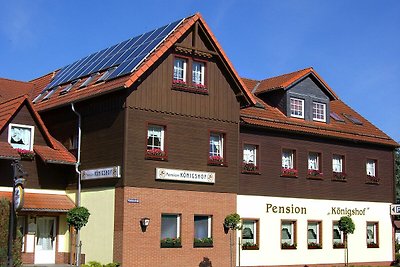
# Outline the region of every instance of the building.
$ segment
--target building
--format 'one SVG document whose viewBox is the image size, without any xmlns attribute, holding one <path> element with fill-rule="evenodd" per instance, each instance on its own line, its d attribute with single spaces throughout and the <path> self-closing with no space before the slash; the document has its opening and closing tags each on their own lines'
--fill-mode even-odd
<svg viewBox="0 0 400 267">
<path fill-rule="evenodd" d="M 341 249 L 333 249 L 333 231 L 340 244 L 340 234 L 332 223 L 350 210 L 355 212 L 356 224 L 365 224 L 365 231 L 372 230 L 374 244 L 380 248 L 369 249 L 363 236 L 363 252 L 369 253 L 366 261 L 357 254 L 351 262 L 390 262 L 393 258 L 391 217 L 384 209 L 393 201 L 393 150 L 398 144 L 344 104 L 312 68 L 262 81 L 240 78 L 201 15 L 195 14 L 92 54 L 31 82 L 30 97 L 50 135 L 76 158 L 80 180 L 70 168 L 67 178 L 53 187 L 78 200 L 91 212 L 89 223 L 81 230 L 82 250 L 86 261 L 119 262 L 125 266 L 230 266 L 231 259 L 241 266 L 271 266 L 337 263 L 343 258 Z M 244 226 L 231 244 L 231 235 L 223 228 L 224 217 L 237 211 L 242 216 Z M 367 184 L 366 165 L 371 173 Z M 306 248 L 310 242 L 319 249 Z M 81 184 L 81 193 L 76 192 Z"/>
</svg>

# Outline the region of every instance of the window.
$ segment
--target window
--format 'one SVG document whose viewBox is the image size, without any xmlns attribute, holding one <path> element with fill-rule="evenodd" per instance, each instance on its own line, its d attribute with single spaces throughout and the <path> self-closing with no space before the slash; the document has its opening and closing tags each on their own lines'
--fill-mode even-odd
<svg viewBox="0 0 400 267">
<path fill-rule="evenodd" d="M 296 169 L 294 159 L 295 161 L 295 150 L 283 149 L 282 152 L 282 166 L 281 175 L 283 176 L 296 177 L 297 175 L 297 171 Z"/>
<path fill-rule="evenodd" d="M 30 126 L 10 123 L 9 125 L 8 140 L 12 147 L 16 149 L 30 150 L 31 151 L 33 150 L 34 132 L 34 126 Z"/>
<path fill-rule="evenodd" d="M 318 176 L 322 175 L 321 166 L 321 157 L 320 153 L 314 152 L 309 152 L 308 157 L 308 175 L 313 176 Z"/>
<path fill-rule="evenodd" d="M 322 235 L 321 226 L 321 222 L 319 221 L 310 221 L 308 222 L 307 231 L 307 236 L 308 248 L 311 249 L 315 249 L 322 248 L 322 242 L 321 233 Z"/>
<path fill-rule="evenodd" d="M 343 171 L 343 168 L 344 156 L 340 155 L 338 155 L 334 154 L 332 158 L 332 166 L 333 172 L 340 173 L 344 172 Z"/>
<path fill-rule="evenodd" d="M 21 232 L 22 236 L 22 248 L 21 252 L 24 252 L 25 246 L 25 233 L 26 235 L 25 226 L 25 216 L 18 216 L 17 219 L 17 229 Z"/>
<path fill-rule="evenodd" d="M 212 225 L 212 218 L 211 216 L 199 215 L 195 215 L 194 218 L 194 246 L 197 247 L 203 247 L 212 246 L 213 242 L 212 237 L 212 233 L 211 229 Z"/>
<path fill-rule="evenodd" d="M 217 133 L 211 132 L 210 135 L 210 140 L 209 157 L 209 161 L 213 163 L 220 163 L 222 164 L 224 160 L 224 134 L 222 133 Z"/>
<path fill-rule="evenodd" d="M 338 221 L 334 221 L 333 224 L 333 248 L 344 248 L 343 238 L 343 234 L 340 230 Z"/>
<path fill-rule="evenodd" d="M 375 248 L 379 247 L 378 238 L 378 223 L 376 222 L 367 222 L 367 229 L 366 227 L 367 235 L 367 247 L 370 248 Z"/>
<path fill-rule="evenodd" d="M 243 171 L 248 172 L 254 172 L 258 171 L 257 156 L 257 154 L 258 146 L 255 145 L 245 144 L 243 148 Z"/>
<path fill-rule="evenodd" d="M 296 228 L 296 222 L 294 221 L 282 221 L 281 224 L 281 248 L 284 249 L 292 249 L 297 247 L 296 242 L 296 238 L 295 234 Z"/>
<path fill-rule="evenodd" d="M 294 98 L 290 98 L 290 113 L 292 117 L 300 118 L 304 118 L 304 100 L 302 99 Z"/>
<path fill-rule="evenodd" d="M 186 83 L 186 77 L 187 63 L 186 59 L 177 57 L 174 60 L 174 72 L 173 77 L 174 83 Z"/>
<path fill-rule="evenodd" d="M 204 86 L 205 84 L 205 65 L 203 62 L 193 61 L 192 68 L 192 81 L 195 86 Z"/>
<path fill-rule="evenodd" d="M 162 214 L 161 217 L 161 247 L 181 247 L 180 234 L 180 215 L 176 214 Z"/>
<path fill-rule="evenodd" d="M 148 125 L 147 136 L 147 147 L 146 156 L 151 157 L 165 157 L 166 155 L 164 147 L 164 136 L 165 128 L 164 126 L 156 125 Z"/>
<path fill-rule="evenodd" d="M 367 176 L 374 177 L 376 177 L 376 160 L 368 159 L 366 163 L 366 172 Z"/>
<path fill-rule="evenodd" d="M 241 229 L 242 237 L 242 249 L 257 249 L 259 248 L 258 239 L 258 220 L 250 219 L 243 219 L 242 224 L 242 231 Z"/>
<path fill-rule="evenodd" d="M 313 120 L 318 121 L 325 122 L 326 120 L 326 104 L 317 102 L 313 102 Z"/>
</svg>

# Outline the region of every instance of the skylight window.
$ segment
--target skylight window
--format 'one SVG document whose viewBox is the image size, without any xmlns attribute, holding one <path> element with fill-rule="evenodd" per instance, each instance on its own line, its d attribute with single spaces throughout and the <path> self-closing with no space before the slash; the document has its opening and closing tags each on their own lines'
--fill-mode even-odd
<svg viewBox="0 0 400 267">
<path fill-rule="evenodd" d="M 349 114 L 343 113 L 342 112 L 343 116 L 344 116 L 353 123 L 357 125 L 363 125 L 363 123 L 358 119 Z"/>
<path fill-rule="evenodd" d="M 79 89 L 88 86 L 88 85 L 92 80 L 93 82 L 93 79 L 100 73 L 96 73 L 94 74 L 93 74 L 86 79 L 85 82 L 84 82 L 80 85 Z"/>
<path fill-rule="evenodd" d="M 72 82 L 68 85 L 61 91 L 60 90 L 60 95 L 66 94 L 67 93 L 72 89 L 74 85 L 80 81 L 80 79 L 79 79 L 77 80 L 76 80 Z"/>
<path fill-rule="evenodd" d="M 117 68 L 118 67 L 114 67 L 109 69 L 95 82 L 100 82 L 106 80 Z"/>
<path fill-rule="evenodd" d="M 345 122 L 343 118 L 341 116 L 334 112 L 331 112 L 330 114 L 331 118 L 332 118 L 336 121 L 343 122 Z"/>
</svg>

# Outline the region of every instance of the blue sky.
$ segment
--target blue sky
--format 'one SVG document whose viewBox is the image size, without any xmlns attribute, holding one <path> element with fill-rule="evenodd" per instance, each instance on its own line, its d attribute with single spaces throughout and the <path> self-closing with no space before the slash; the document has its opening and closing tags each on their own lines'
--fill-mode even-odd
<svg viewBox="0 0 400 267">
<path fill-rule="evenodd" d="M 119 1 L 69 0 L 24 0 L 0 0 L 0 77 L 28 81 L 52 71 L 91 53 L 181 18 L 200 12 L 203 16 L 238 72 L 242 76 L 257 79 L 261 79 L 286 73 L 312 66 L 339 96 L 345 102 L 397 141 L 400 141 L 400 118 L 399 114 L 400 80 L 400 1 L 396 0 L 375 1 L 371 0 L 277 0 L 241 1 L 183 0 L 137 1 L 123 0 Z"/>
</svg>

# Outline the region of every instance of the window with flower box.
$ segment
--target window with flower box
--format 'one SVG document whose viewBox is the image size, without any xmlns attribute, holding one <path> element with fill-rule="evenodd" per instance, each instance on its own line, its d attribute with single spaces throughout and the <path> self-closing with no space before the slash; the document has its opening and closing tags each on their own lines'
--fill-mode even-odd
<svg viewBox="0 0 400 267">
<path fill-rule="evenodd" d="M 317 178 L 322 176 L 323 174 L 321 168 L 321 154 L 316 152 L 309 152 L 308 155 L 308 177 L 311 178 Z"/>
<path fill-rule="evenodd" d="M 195 59 L 190 57 L 180 56 L 175 56 L 174 60 L 173 83 L 173 89 L 178 90 L 191 92 L 196 93 L 204 94 L 208 94 L 206 86 L 206 62 L 199 59 Z"/>
<path fill-rule="evenodd" d="M 296 239 L 296 221 L 281 220 L 281 248 L 284 249 L 295 249 L 297 248 Z"/>
<path fill-rule="evenodd" d="M 378 232 L 379 228 L 378 226 L 378 222 L 367 222 L 366 231 L 367 231 L 366 236 L 367 234 L 367 247 L 370 248 L 377 248 L 379 247 Z"/>
<path fill-rule="evenodd" d="M 242 235 L 242 249 L 245 250 L 258 250 L 259 248 L 259 220 L 257 219 L 243 219 L 242 222 L 241 237 Z"/>
<path fill-rule="evenodd" d="M 245 173 L 259 173 L 258 160 L 258 145 L 244 144 L 243 149 L 243 155 L 242 172 Z"/>
<path fill-rule="evenodd" d="M 152 159 L 165 160 L 167 157 L 165 150 L 165 126 L 149 124 L 148 126 L 147 133 L 147 142 L 146 155 L 146 159 Z"/>
<path fill-rule="evenodd" d="M 334 154 L 333 153 L 332 160 L 333 179 L 333 180 L 338 181 L 346 181 L 347 176 L 344 170 L 344 156 L 342 155 Z"/>
<path fill-rule="evenodd" d="M 224 152 L 225 154 L 224 144 L 225 134 L 223 133 L 214 132 L 210 132 L 209 139 L 209 154 L 208 163 L 211 165 L 224 165 L 225 163 Z"/>
<path fill-rule="evenodd" d="M 160 243 L 161 247 L 181 247 L 180 229 L 181 227 L 181 218 L 180 214 L 162 214 L 161 217 L 161 239 Z"/>
<path fill-rule="evenodd" d="M 290 97 L 290 113 L 291 117 L 302 118 L 304 118 L 304 100 L 302 99 Z"/>
<path fill-rule="evenodd" d="M 368 183 L 379 184 L 379 179 L 377 175 L 377 160 L 373 159 L 367 159 L 366 164 L 366 182 Z"/>
<path fill-rule="evenodd" d="M 344 242 L 343 233 L 339 228 L 339 223 L 338 221 L 334 221 L 333 224 L 333 234 L 332 238 L 333 242 L 333 248 L 344 248 Z"/>
<path fill-rule="evenodd" d="M 212 230 L 212 216 L 206 215 L 195 215 L 194 218 L 194 247 L 212 247 L 213 245 Z"/>
<path fill-rule="evenodd" d="M 322 247 L 322 222 L 320 221 L 308 221 L 307 230 L 307 240 L 308 248 L 311 249 L 321 249 Z"/>
<path fill-rule="evenodd" d="M 296 151 L 291 149 L 283 149 L 282 152 L 282 159 L 281 176 L 286 177 L 297 177 L 297 171 L 295 161 L 295 155 Z"/>
</svg>

